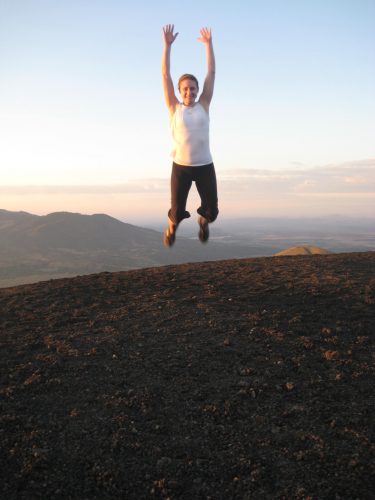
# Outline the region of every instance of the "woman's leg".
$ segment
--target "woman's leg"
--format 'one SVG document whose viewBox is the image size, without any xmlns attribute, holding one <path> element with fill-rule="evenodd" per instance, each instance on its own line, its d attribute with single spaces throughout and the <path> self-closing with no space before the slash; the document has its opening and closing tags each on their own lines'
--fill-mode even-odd
<svg viewBox="0 0 375 500">
<path fill-rule="evenodd" d="M 171 222 L 177 227 L 182 220 L 190 217 L 190 213 L 186 211 L 186 207 L 187 199 L 192 183 L 191 167 L 186 167 L 173 163 L 171 178 L 171 207 L 168 213 L 168 216 Z"/>
<path fill-rule="evenodd" d="M 173 162 L 171 178 L 171 207 L 168 213 L 168 228 L 164 234 L 164 245 L 170 247 L 174 244 L 176 231 L 179 224 L 184 218 L 190 217 L 190 213 L 186 211 L 186 204 L 188 195 L 192 182 L 192 177 L 190 171 L 191 167 L 180 166 Z"/>
<path fill-rule="evenodd" d="M 219 213 L 218 206 L 217 183 L 215 169 L 213 164 L 200 167 L 195 167 L 195 180 L 197 188 L 201 201 L 201 206 L 197 209 L 198 214 L 205 218 L 210 223 L 215 221 Z"/>
</svg>

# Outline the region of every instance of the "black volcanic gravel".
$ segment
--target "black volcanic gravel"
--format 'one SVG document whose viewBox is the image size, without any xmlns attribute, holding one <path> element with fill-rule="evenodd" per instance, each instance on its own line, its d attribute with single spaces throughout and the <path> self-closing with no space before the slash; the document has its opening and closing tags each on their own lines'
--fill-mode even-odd
<svg viewBox="0 0 375 500">
<path fill-rule="evenodd" d="M 6 499 L 215 499 L 367 499 L 374 498 L 374 349 L 375 301 L 375 252 L 320 256 L 263 258 L 202 263 L 115 273 L 106 273 L 0 289 L 1 404 L 0 423 L 0 497 Z"/>
</svg>

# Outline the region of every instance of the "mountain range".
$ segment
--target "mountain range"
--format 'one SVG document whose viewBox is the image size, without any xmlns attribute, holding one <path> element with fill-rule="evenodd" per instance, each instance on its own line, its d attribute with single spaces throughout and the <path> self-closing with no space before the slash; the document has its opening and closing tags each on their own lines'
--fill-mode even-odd
<svg viewBox="0 0 375 500">
<path fill-rule="evenodd" d="M 298 254 L 363 252 L 375 250 L 375 221 L 371 219 L 332 217 L 303 219 L 299 218 L 268 218 L 221 219 L 212 225 L 209 243 L 202 246 L 197 237 L 197 225 L 190 220 L 179 227 L 176 244 L 167 250 L 162 244 L 164 224 L 152 224 L 147 228 L 127 223 L 104 214 L 85 215 L 77 213 L 59 212 L 41 216 L 28 213 L 0 210 L 0 287 L 5 287 L 65 277 L 70 277 L 106 271 L 110 272 L 177 264 L 253 257 L 274 256 L 281 252 L 294 255 Z"/>
<path fill-rule="evenodd" d="M 0 209 L 0 287 L 51 279 L 107 271 L 115 271 L 182 263 L 245 257 L 249 256 L 250 248 L 246 245 L 237 244 L 233 246 L 212 242 L 208 245 L 203 245 L 196 239 L 179 237 L 173 249 L 164 249 L 161 232 L 128 224 L 104 214 L 87 215 L 65 212 L 52 213 L 45 216 L 39 216 L 24 212 L 12 212 Z"/>
</svg>

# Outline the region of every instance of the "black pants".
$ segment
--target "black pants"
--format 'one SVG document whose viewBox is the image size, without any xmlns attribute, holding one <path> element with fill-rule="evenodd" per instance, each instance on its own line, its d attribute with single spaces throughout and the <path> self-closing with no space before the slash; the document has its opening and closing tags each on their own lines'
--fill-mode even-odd
<svg viewBox="0 0 375 500">
<path fill-rule="evenodd" d="M 190 213 L 186 209 L 187 198 L 193 181 L 195 182 L 201 201 L 201 205 L 197 210 L 198 214 L 206 218 L 208 222 L 212 222 L 216 219 L 219 212 L 218 207 L 217 186 L 215 170 L 213 163 L 206 165 L 195 167 L 179 165 L 173 162 L 171 178 L 171 208 L 168 213 L 170 220 L 177 225 L 184 219 L 190 217 Z"/>
</svg>

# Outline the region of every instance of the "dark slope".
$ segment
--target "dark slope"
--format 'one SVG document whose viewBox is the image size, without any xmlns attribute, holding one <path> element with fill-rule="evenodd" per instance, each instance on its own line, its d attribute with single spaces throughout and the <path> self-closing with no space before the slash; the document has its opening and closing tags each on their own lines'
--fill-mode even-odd
<svg viewBox="0 0 375 500">
<path fill-rule="evenodd" d="M 372 499 L 374 480 L 373 413 L 374 391 L 375 253 L 318 256 L 267 258 L 194 264 L 73 278 L 0 290 L 1 391 L 0 438 L 0 491 L 6 499 L 60 498 L 119 499 L 169 498 L 174 499 L 273 499 L 277 498 Z"/>
</svg>

